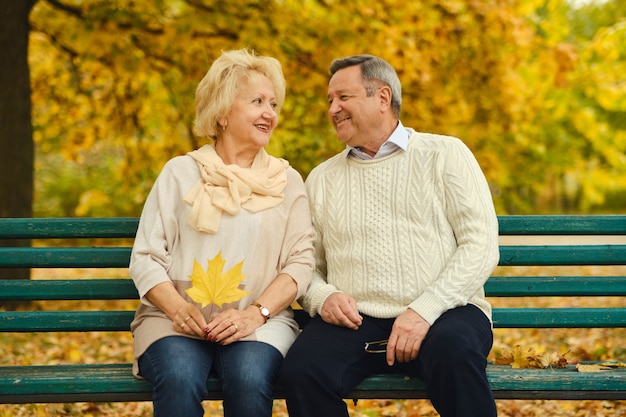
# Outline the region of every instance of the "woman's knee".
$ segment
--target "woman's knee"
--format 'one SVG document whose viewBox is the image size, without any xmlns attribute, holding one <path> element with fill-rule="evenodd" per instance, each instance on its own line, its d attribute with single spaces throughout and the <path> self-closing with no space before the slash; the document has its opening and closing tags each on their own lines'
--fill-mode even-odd
<svg viewBox="0 0 626 417">
<path fill-rule="evenodd" d="M 218 371 L 223 382 L 224 390 L 241 390 L 245 392 L 249 390 L 260 390 L 271 393 L 279 371 L 283 359 L 282 355 L 277 349 L 270 345 L 260 342 L 239 342 L 227 348 L 222 351 L 220 362 L 218 365 Z"/>
<path fill-rule="evenodd" d="M 148 348 L 139 360 L 139 370 L 140 374 L 155 385 L 155 389 L 163 389 L 167 387 L 179 388 L 183 386 L 201 392 L 206 391 L 206 380 L 211 368 L 211 355 L 208 351 L 208 346 L 197 344 L 195 340 L 182 337 L 167 337 L 156 342 Z"/>
</svg>

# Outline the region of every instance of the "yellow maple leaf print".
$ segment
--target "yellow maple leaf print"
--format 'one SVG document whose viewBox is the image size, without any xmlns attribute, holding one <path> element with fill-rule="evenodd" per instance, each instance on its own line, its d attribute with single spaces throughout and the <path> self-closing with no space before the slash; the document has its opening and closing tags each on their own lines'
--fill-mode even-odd
<svg viewBox="0 0 626 417">
<path fill-rule="evenodd" d="M 196 260 L 194 260 L 193 271 L 190 277 L 193 286 L 185 291 L 192 300 L 202 305 L 203 308 L 212 303 L 217 305 L 221 308 L 224 303 L 229 303 L 239 300 L 251 292 L 239 289 L 239 286 L 245 278 L 241 271 L 243 265 L 243 261 L 236 265 L 224 274 L 225 261 L 219 252 L 212 260 L 208 261 L 208 266 L 206 272 Z"/>
</svg>

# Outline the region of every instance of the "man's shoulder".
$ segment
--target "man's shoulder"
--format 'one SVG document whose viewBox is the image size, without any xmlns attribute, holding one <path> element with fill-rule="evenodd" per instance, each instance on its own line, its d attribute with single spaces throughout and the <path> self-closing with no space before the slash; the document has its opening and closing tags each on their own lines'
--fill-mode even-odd
<svg viewBox="0 0 626 417">
<path fill-rule="evenodd" d="M 318 165 L 312 169 L 307 179 L 313 176 L 323 175 L 328 172 L 338 168 L 344 166 L 347 158 L 348 151 L 347 149 L 331 157 Z"/>
<path fill-rule="evenodd" d="M 419 132 L 411 129 L 411 134 L 409 142 L 409 148 L 432 148 L 430 149 L 446 148 L 452 146 L 464 144 L 459 138 L 447 135 L 432 133 Z"/>
</svg>

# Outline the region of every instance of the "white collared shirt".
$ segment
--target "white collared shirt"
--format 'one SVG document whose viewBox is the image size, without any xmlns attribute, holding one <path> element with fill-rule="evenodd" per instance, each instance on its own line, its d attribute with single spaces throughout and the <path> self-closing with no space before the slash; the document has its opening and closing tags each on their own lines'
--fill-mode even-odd
<svg viewBox="0 0 626 417">
<path fill-rule="evenodd" d="M 347 147 L 351 150 L 348 154 L 360 159 L 365 160 L 381 158 L 391 154 L 399 149 L 406 150 L 408 145 L 410 134 L 409 130 L 404 127 L 400 121 L 398 121 L 398 125 L 391 135 L 380 147 L 376 155 L 372 157 L 357 147 Z"/>
</svg>

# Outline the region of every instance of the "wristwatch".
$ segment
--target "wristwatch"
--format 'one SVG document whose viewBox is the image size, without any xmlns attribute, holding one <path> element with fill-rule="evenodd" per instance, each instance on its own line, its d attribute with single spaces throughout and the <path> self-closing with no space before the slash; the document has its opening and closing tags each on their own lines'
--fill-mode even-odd
<svg viewBox="0 0 626 417">
<path fill-rule="evenodd" d="M 251 304 L 259 308 L 261 314 L 265 319 L 266 323 L 270 318 L 270 313 L 269 309 L 263 306 L 257 302 L 254 302 Z"/>
</svg>

